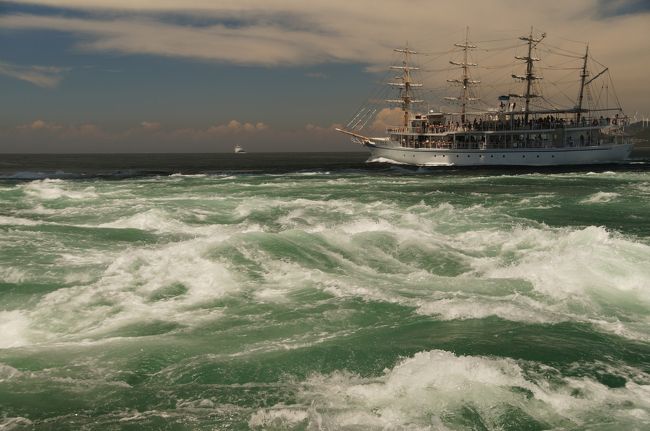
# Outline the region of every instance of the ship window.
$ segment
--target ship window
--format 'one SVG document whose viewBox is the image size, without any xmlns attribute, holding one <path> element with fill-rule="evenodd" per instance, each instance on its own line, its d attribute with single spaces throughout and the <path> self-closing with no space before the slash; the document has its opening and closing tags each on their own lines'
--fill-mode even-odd
<svg viewBox="0 0 650 431">
<path fill-rule="evenodd" d="M 493 155 L 491 155 L 491 158 L 493 158 Z"/>
<path fill-rule="evenodd" d="M 505 154 L 501 156 L 504 158 L 507 156 Z"/>
<path fill-rule="evenodd" d="M 458 153 L 456 156 L 457 157 L 459 157 Z"/>
<path fill-rule="evenodd" d="M 556 156 L 552 155 L 552 159 L 553 158 Z"/>
<path fill-rule="evenodd" d="M 535 157 L 539 158 L 541 156 L 539 154 Z"/>
<path fill-rule="evenodd" d="M 467 157 L 469 158 L 470 156 L 468 153 Z"/>
<path fill-rule="evenodd" d="M 525 158 L 525 155 L 522 155 L 522 158 Z"/>
</svg>

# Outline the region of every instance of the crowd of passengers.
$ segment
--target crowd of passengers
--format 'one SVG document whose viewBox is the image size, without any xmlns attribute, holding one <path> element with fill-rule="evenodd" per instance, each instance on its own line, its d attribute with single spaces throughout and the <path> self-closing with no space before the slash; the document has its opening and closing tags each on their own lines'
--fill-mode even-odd
<svg viewBox="0 0 650 431">
<path fill-rule="evenodd" d="M 561 147 L 590 146 L 597 142 L 590 134 L 575 136 L 568 136 L 565 143 L 554 143 L 544 138 L 540 134 L 534 135 L 527 135 L 527 139 L 509 139 L 504 135 L 500 135 L 491 139 L 488 145 L 485 138 L 471 135 L 459 137 L 455 142 L 443 139 L 435 140 L 424 139 L 424 136 L 420 136 L 419 139 L 411 140 L 401 139 L 401 146 L 408 148 L 453 148 L 468 149 L 491 148 L 540 148 Z"/>
<path fill-rule="evenodd" d="M 568 119 L 557 117 L 550 115 L 529 120 L 526 122 L 521 118 L 517 118 L 511 121 L 493 120 L 474 119 L 472 122 L 465 122 L 462 126 L 459 122 L 453 123 L 449 123 L 444 127 L 440 125 L 429 125 L 427 132 L 432 133 L 438 133 L 444 131 L 484 131 L 524 129 L 531 130 L 583 126 L 581 127 L 594 126 L 624 125 L 625 119 L 621 118 L 617 114 L 614 118 L 604 117 L 589 119 L 583 117 L 578 123 L 572 119 Z"/>
</svg>

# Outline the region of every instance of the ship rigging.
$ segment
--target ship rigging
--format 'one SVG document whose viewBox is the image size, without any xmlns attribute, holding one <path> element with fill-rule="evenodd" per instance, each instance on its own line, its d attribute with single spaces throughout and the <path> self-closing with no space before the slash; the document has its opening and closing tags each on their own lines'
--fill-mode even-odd
<svg viewBox="0 0 650 431">
<path fill-rule="evenodd" d="M 581 61 L 579 67 L 567 67 L 563 70 L 578 71 L 579 82 L 577 96 L 571 106 L 561 106 L 544 96 L 540 82 L 544 78 L 535 64 L 541 61 L 536 52 L 546 38 L 546 33 L 536 36 L 533 27 L 528 35 L 518 38 L 524 43 L 524 55 L 514 55 L 515 60 L 525 66 L 523 73 L 511 73 L 512 80 L 522 86 L 520 92 L 502 91 L 492 105 L 477 95 L 482 81 L 474 78 L 472 70 L 479 70 L 479 64 L 472 60 L 472 52 L 482 48 L 470 40 L 468 27 L 463 41 L 453 45 L 460 50 L 461 58 L 449 60 L 452 70 L 460 71 L 459 75 L 445 81 L 457 89 L 457 95 L 444 97 L 445 102 L 454 104 L 457 108 L 419 111 L 414 107 L 426 103 L 421 92 L 423 85 L 414 75 L 421 69 L 413 61 L 418 52 L 407 46 L 394 51 L 403 57 L 400 64 L 391 66 L 390 71 L 400 70 L 401 74 L 388 83 L 388 87 L 399 89 L 398 97 L 383 99 L 390 104 L 399 106 L 402 113 L 400 125 L 388 125 L 383 137 L 366 137 L 365 127 L 377 117 L 378 112 L 388 112 L 377 107 L 364 106 L 355 115 L 345 128 L 338 130 L 351 136 L 353 141 L 369 149 L 373 160 L 378 160 L 417 165 L 550 165 L 624 162 L 633 147 L 625 131 L 627 120 L 615 95 L 616 107 L 609 106 L 609 85 L 604 85 L 595 99 L 589 85 L 606 74 L 610 80 L 609 69 L 597 63 L 604 68 L 592 76 L 589 69 L 589 48 L 587 44 L 584 55 L 577 55 L 561 48 L 544 44 L 544 51 Z M 562 69 L 555 66 L 548 66 L 547 71 Z M 499 71 L 503 67 L 491 66 L 492 71 Z M 551 81 L 551 85 L 560 88 L 558 84 Z M 568 99 L 566 92 L 559 90 Z"/>
</svg>

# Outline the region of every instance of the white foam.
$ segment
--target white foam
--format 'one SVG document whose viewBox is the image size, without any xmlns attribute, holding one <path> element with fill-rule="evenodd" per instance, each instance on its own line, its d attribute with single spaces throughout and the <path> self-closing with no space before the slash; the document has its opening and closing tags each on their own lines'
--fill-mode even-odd
<svg viewBox="0 0 650 431">
<path fill-rule="evenodd" d="M 19 310 L 13 310 L 9 311 L 0 311 L 0 349 L 18 347 L 29 344 L 28 335 L 28 328 L 30 321 L 23 311 Z"/>
<path fill-rule="evenodd" d="M 590 171 L 585 174 L 586 175 L 592 176 L 593 175 L 605 175 L 609 176 L 612 175 L 616 175 L 617 173 L 613 171 L 609 171 L 597 172 Z"/>
<path fill-rule="evenodd" d="M 220 317 L 223 310 L 212 307 L 203 307 L 205 303 L 221 297 L 238 286 L 230 273 L 222 263 L 206 256 L 217 239 L 210 240 L 198 239 L 179 242 L 153 249 L 127 249 L 117 255 L 103 273 L 90 284 L 58 289 L 43 296 L 33 309 L 8 312 L 2 312 L 0 332 L 7 337 L 0 342 L 1 347 L 14 347 L 36 343 L 51 342 L 80 341 L 84 339 L 109 336 L 124 327 L 136 327 L 159 321 L 184 326 L 197 325 Z"/>
<path fill-rule="evenodd" d="M 397 165 L 406 165 L 406 163 L 395 161 L 395 160 L 383 157 L 377 157 L 375 158 L 371 158 L 367 160 L 367 163 L 385 163 Z"/>
<path fill-rule="evenodd" d="M 650 278 L 650 268 L 646 264 L 650 258 L 650 246 L 610 234 L 605 228 L 591 226 L 586 228 L 575 230 L 566 228 L 553 230 L 548 229 L 544 230 L 531 228 L 517 229 L 511 232 L 494 232 L 490 235 L 473 234 L 475 241 L 489 242 L 500 246 L 502 254 L 514 254 L 516 261 L 507 264 L 498 256 L 474 260 L 474 266 L 479 274 L 494 278 L 518 278 L 530 281 L 541 292 L 560 300 L 567 299 L 576 294 L 581 295 L 595 290 L 617 292 L 632 292 L 638 294 L 640 299 L 650 302 L 650 292 L 647 288 L 647 283 Z"/>
<path fill-rule="evenodd" d="M 304 171 L 300 172 L 295 172 L 290 174 L 290 175 L 295 176 L 312 176 L 327 175 L 331 175 L 331 172 L 327 171 Z"/>
<path fill-rule="evenodd" d="M 496 246 L 499 250 L 497 254 L 471 260 L 475 276 L 500 279 L 518 279 L 530 282 L 536 294 L 535 302 L 543 310 L 563 320 L 599 321 L 605 326 L 613 324 L 612 328 L 619 327 L 616 332 L 620 333 L 619 316 L 634 317 L 634 321 L 646 327 L 644 338 L 650 334 L 650 321 L 647 310 L 650 305 L 650 292 L 647 287 L 650 276 L 650 246 L 613 235 L 602 227 L 588 227 L 584 229 L 546 229 L 522 228 L 509 232 L 502 231 L 465 234 L 465 241 L 471 240 L 479 249 Z M 531 316 L 539 311 L 531 308 Z"/>
<path fill-rule="evenodd" d="M 26 272 L 17 268 L 13 267 L 8 267 L 0 266 L 0 282 L 9 283 L 19 283 L 23 282 L 26 278 Z"/>
<path fill-rule="evenodd" d="M 32 421 L 24 417 L 2 417 L 0 420 L 0 430 L 6 431 L 21 430 L 33 428 L 34 425 Z"/>
<path fill-rule="evenodd" d="M 423 204 L 416 205 L 397 215 L 397 209 L 380 203 L 371 210 L 376 218 L 366 218 L 360 210 L 356 220 L 345 223 L 335 220 L 329 223 L 322 217 L 306 211 L 293 212 L 282 220 L 284 225 L 291 225 L 290 220 L 301 220 L 292 224 L 327 239 L 329 243 L 355 257 L 353 262 L 336 253 L 325 252 L 345 269 L 345 275 L 315 273 L 306 268 L 295 268 L 296 274 L 309 273 L 310 279 L 327 292 L 339 297 L 356 296 L 370 300 L 396 303 L 415 308 L 418 313 L 435 315 L 444 320 L 479 318 L 495 316 L 510 320 L 534 323 L 554 323 L 564 321 L 576 321 L 594 324 L 607 331 L 632 338 L 650 339 L 650 295 L 648 288 L 650 252 L 648 245 L 611 233 L 602 227 L 572 228 L 552 228 L 543 225 L 506 227 L 514 221 L 481 206 L 467 208 L 462 211 L 447 203 L 434 207 Z M 422 270 L 394 253 L 410 245 L 426 256 L 452 260 L 469 269 L 461 276 L 443 278 Z M 380 233 L 395 244 L 395 252 L 366 240 L 368 233 Z M 364 265 L 365 261 L 383 262 L 385 271 L 380 274 L 371 266 Z M 525 290 L 511 291 L 506 287 L 514 283 Z M 493 287 L 495 283 L 505 286 L 495 296 Z M 477 230 L 468 230 L 468 226 L 479 226 Z M 357 210 L 352 203 L 346 210 Z M 424 292 L 419 286 L 428 286 Z"/>
<path fill-rule="evenodd" d="M 609 202 L 619 197 L 620 195 L 619 193 L 611 192 L 598 192 L 580 201 L 580 203 L 586 203 L 588 204 Z"/>
<path fill-rule="evenodd" d="M 138 209 L 139 211 L 131 215 L 120 217 L 112 221 L 102 223 L 97 225 L 99 227 L 121 229 L 135 229 L 162 234 L 183 234 L 195 237 L 212 238 L 225 238 L 237 233 L 245 233 L 264 230 L 259 224 L 225 225 L 201 223 L 213 213 L 201 210 L 186 211 L 174 213 L 158 208 L 151 208 L 143 210 Z M 253 207 L 245 206 L 254 212 Z"/>
<path fill-rule="evenodd" d="M 246 218 L 255 213 L 260 213 L 271 212 L 278 209 L 282 209 L 287 213 L 280 215 L 277 221 L 292 228 L 292 219 L 302 218 L 303 222 L 298 224 L 303 226 L 307 223 L 309 225 L 320 225 L 326 220 L 328 215 L 345 215 L 352 216 L 356 214 L 358 216 L 362 213 L 373 209 L 372 205 L 368 206 L 347 200 L 340 200 L 332 201 L 308 199 L 301 198 L 295 199 L 280 199 L 264 197 L 253 197 L 240 201 L 234 211 L 240 218 Z"/>
<path fill-rule="evenodd" d="M 632 190 L 633 193 L 639 193 L 643 195 L 647 195 L 650 194 L 650 183 L 648 182 L 637 182 L 635 183 L 634 183 L 629 186 Z"/>
<path fill-rule="evenodd" d="M 467 297 L 461 293 L 456 293 L 453 298 L 445 298 L 435 301 L 424 301 L 417 309 L 418 313 L 426 315 L 434 315 L 443 320 L 453 320 L 480 319 L 492 316 L 496 316 L 507 320 L 534 323 L 553 323 L 568 320 L 566 315 L 547 309 L 546 304 L 518 294 L 507 295 L 496 298 L 488 298 L 484 296 Z"/>
<path fill-rule="evenodd" d="M 507 210 L 479 205 L 463 207 L 436 200 L 418 203 L 406 208 L 392 201 L 361 202 L 351 199 L 295 199 L 243 194 L 231 199 L 224 212 L 242 217 L 235 225 L 188 224 L 199 215 L 210 216 L 211 210 L 172 212 L 173 205 L 151 208 L 142 201 L 120 201 L 102 221 L 120 218 L 99 224 L 88 222 L 88 226 L 141 229 L 154 232 L 186 234 L 194 238 L 170 244 L 159 243 L 140 248 L 96 252 L 61 250 L 57 264 L 103 267 L 86 279 L 75 274 L 62 277 L 69 287 L 48 294 L 33 309 L 20 311 L 29 324 L 21 327 L 18 335 L 28 342 L 108 336 L 121 327 L 156 320 L 190 326 L 219 317 L 220 310 L 199 305 L 232 293 L 265 303 L 284 303 L 297 300 L 291 294 L 300 289 L 319 289 L 337 297 L 354 297 L 403 305 L 444 320 L 495 317 L 529 323 L 570 321 L 587 322 L 614 333 L 641 339 L 650 334 L 649 246 L 598 227 L 578 228 L 556 228 L 510 216 Z M 327 257 L 336 267 L 333 271 L 315 261 L 277 255 L 259 244 L 270 237 L 265 235 L 280 235 L 281 239 Z M 226 242 L 260 268 L 252 278 L 230 256 L 210 257 L 210 250 Z M 434 266 L 438 259 L 453 266 L 446 277 L 418 262 L 420 257 Z M 24 281 L 26 274 L 0 269 L 0 276 L 15 282 Z M 44 183 L 66 191 L 69 186 L 63 181 Z M 182 285 L 185 293 L 164 292 Z"/>
<path fill-rule="evenodd" d="M 170 177 L 175 178 L 204 178 L 208 176 L 205 174 L 191 174 L 173 173 L 175 174 L 171 174 Z"/>
<path fill-rule="evenodd" d="M 270 427 L 276 428 L 295 427 L 307 421 L 308 415 L 307 411 L 294 410 L 287 408 L 276 407 L 272 409 L 259 410 L 252 415 L 248 423 L 249 427 L 267 429 Z"/>
<path fill-rule="evenodd" d="M 0 382 L 4 382 L 22 376 L 23 372 L 13 367 L 6 364 L 0 363 Z"/>
<path fill-rule="evenodd" d="M 9 225 L 18 226 L 16 225 L 25 226 L 32 226 L 37 225 L 42 223 L 30 219 L 7 216 L 0 216 L 0 225 Z"/>
<path fill-rule="evenodd" d="M 559 373 L 548 366 L 538 371 L 527 370 L 526 364 L 509 359 L 500 359 L 478 356 L 458 356 L 446 351 L 434 350 L 416 354 L 412 357 L 403 360 L 379 377 L 363 377 L 345 372 L 337 372 L 327 375 L 314 375 L 301 384 L 296 404 L 289 409 L 283 405 L 256 411 L 251 417 L 250 425 L 261 426 L 272 424 L 274 419 L 296 418 L 310 426 L 320 425 L 325 429 L 354 429 L 368 427 L 372 429 L 441 429 L 456 429 L 464 423 L 457 420 L 463 409 L 473 411 L 473 416 L 489 429 L 500 429 L 503 424 L 503 415 L 514 410 L 520 412 L 523 418 L 562 428 L 614 420 L 621 424 L 638 423 L 639 417 L 646 421 L 650 416 L 650 386 L 628 382 L 624 388 L 610 389 L 596 381 L 586 378 L 559 378 Z"/>
<path fill-rule="evenodd" d="M 370 300 L 390 302 L 412 307 L 419 313 L 435 315 L 444 320 L 495 317 L 533 323 L 571 321 L 592 323 L 608 331 L 634 338 L 646 339 L 650 334 L 650 297 L 647 287 L 650 276 L 650 246 L 611 233 L 601 227 L 573 228 L 552 228 L 539 224 L 509 227 L 518 221 L 480 205 L 462 209 L 444 202 L 435 206 L 420 203 L 406 209 L 380 201 L 369 204 L 343 200 L 329 201 L 300 199 L 291 201 L 258 198 L 243 201 L 235 211 L 246 217 L 255 211 L 283 211 L 276 220 L 288 229 L 299 229 L 320 237 L 330 244 L 326 249 L 318 248 L 345 270 L 342 274 L 320 271 L 310 266 L 276 261 L 275 255 L 251 253 L 246 246 L 239 251 L 267 269 L 264 282 L 254 288 L 259 301 L 280 302 L 285 301 L 293 286 L 314 286 L 336 296 L 355 296 Z M 423 270 L 395 254 L 400 248 L 412 246 L 434 259 L 437 254 L 468 268 L 464 275 L 447 278 Z M 395 244 L 395 250 L 383 247 L 384 239 L 375 244 L 368 234 L 383 234 Z M 529 290 L 513 291 L 505 288 L 492 293 L 494 283 L 506 285 L 513 282 Z M 364 262 L 381 262 L 387 271 L 378 274 L 374 266 Z M 203 235 L 213 232 L 202 226 L 193 232 Z M 238 232 L 251 231 L 252 225 L 235 227 Z M 179 222 L 168 230 L 188 230 Z M 330 247 L 354 257 L 351 261 Z M 345 214 L 356 214 L 355 219 L 348 221 Z M 264 231 L 266 226 L 256 226 L 252 231 Z M 153 218 L 167 216 L 146 213 Z"/>
<path fill-rule="evenodd" d="M 88 199 L 95 198 L 99 195 L 95 192 L 95 187 L 91 186 L 86 187 L 80 190 L 71 190 L 64 187 L 74 185 L 76 184 L 59 179 L 45 179 L 43 180 L 36 180 L 21 186 L 24 192 L 30 197 L 42 200 L 53 200 L 62 198 L 75 199 Z"/>
<path fill-rule="evenodd" d="M 168 218 L 167 213 L 162 210 L 153 208 L 130 216 L 120 218 L 114 221 L 100 224 L 99 227 L 126 229 L 126 228 L 150 231 L 180 233 L 190 230 L 187 225 L 179 221 Z"/>
<path fill-rule="evenodd" d="M 283 303 L 288 302 L 287 294 L 289 293 L 289 289 L 269 288 L 263 288 L 255 293 L 255 298 L 261 303 L 269 302 L 276 303 Z"/>
<path fill-rule="evenodd" d="M 345 233 L 354 235 L 355 234 L 371 232 L 393 232 L 393 226 L 388 222 L 384 220 L 358 219 L 358 220 L 344 224 L 339 228 Z"/>
</svg>

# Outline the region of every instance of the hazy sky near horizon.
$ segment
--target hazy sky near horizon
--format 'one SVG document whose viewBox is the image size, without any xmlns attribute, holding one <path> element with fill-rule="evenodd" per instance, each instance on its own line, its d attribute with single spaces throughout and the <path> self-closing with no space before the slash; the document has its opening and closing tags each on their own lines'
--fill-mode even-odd
<svg viewBox="0 0 650 431">
<path fill-rule="evenodd" d="M 650 0 L 587 0 L 528 2 L 509 0 L 473 1 L 379 0 L 375 1 L 169 0 L 24 0 L 0 2 L 0 152 L 193 152 L 230 151 L 236 142 L 253 151 L 342 151 L 358 149 L 332 130 L 334 125 L 346 123 L 387 78 L 386 66 L 397 61 L 392 49 L 405 43 L 424 54 L 420 60 L 430 107 L 441 107 L 447 78 L 453 77 L 448 63 L 453 43 L 462 41 L 466 26 L 470 26 L 470 39 L 481 48 L 474 54 L 478 62 L 489 67 L 482 74 L 484 103 L 490 103 L 500 91 L 517 91 L 517 83 L 509 77 L 521 67 L 513 58 L 524 42 L 517 40 L 534 26 L 537 34 L 546 33 L 549 45 L 537 55 L 551 58 L 544 73 L 547 79 L 557 73 L 558 80 L 545 79 L 543 91 L 568 102 L 574 91 L 562 84 L 577 79 L 576 59 L 570 56 L 584 51 L 587 42 L 594 57 L 609 69 L 621 105 L 629 116 L 650 116 Z M 383 112 L 374 125 L 380 129 L 389 112 Z"/>
</svg>

